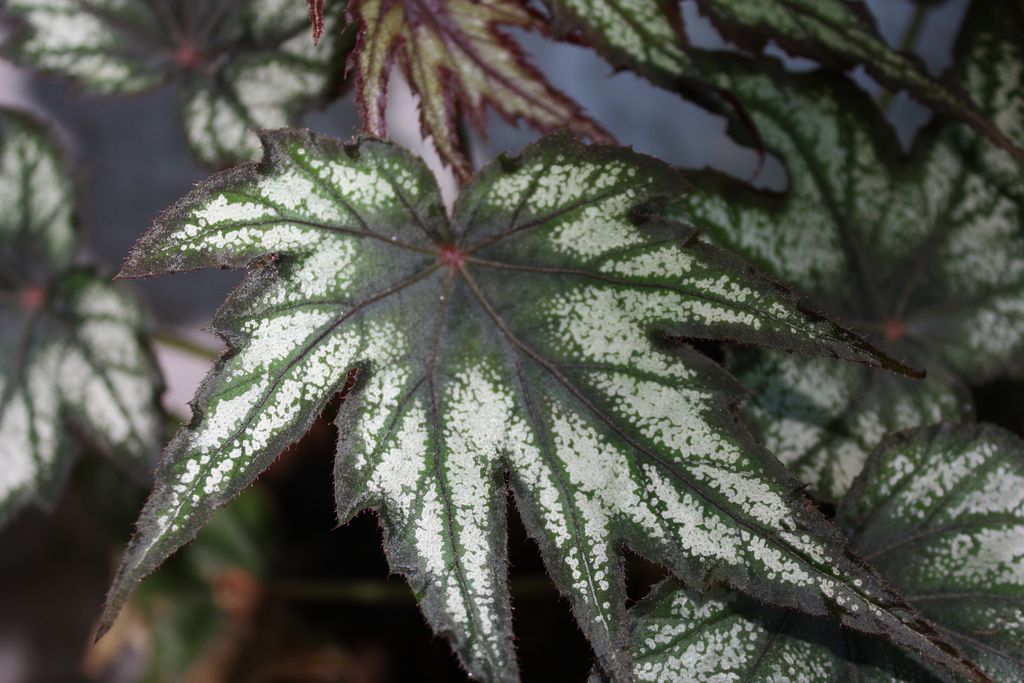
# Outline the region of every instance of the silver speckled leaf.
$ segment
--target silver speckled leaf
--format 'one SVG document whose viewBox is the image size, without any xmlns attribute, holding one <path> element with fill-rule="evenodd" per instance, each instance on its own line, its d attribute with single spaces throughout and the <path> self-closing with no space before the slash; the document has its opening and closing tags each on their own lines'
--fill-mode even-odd
<svg viewBox="0 0 1024 683">
<path fill-rule="evenodd" d="M 936 427 L 917 430 L 892 439 L 874 453 L 840 509 L 840 521 L 851 534 L 851 548 L 877 567 L 946 637 L 961 647 L 994 682 L 1024 680 L 1024 443 L 1014 435 L 992 426 Z M 644 681 L 764 681 L 797 680 L 809 683 L 849 681 L 933 681 L 937 673 L 928 662 L 915 663 L 893 648 L 830 623 L 763 606 L 724 590 L 701 596 L 686 591 L 675 581 L 666 581 L 634 608 L 637 680 Z"/>
<path fill-rule="evenodd" d="M 134 299 L 95 274 L 70 266 L 75 242 L 72 188 L 61 167 L 61 157 L 44 129 L 23 114 L 0 111 L 0 522 L 29 500 L 48 503 L 56 496 L 72 458 L 75 434 L 132 469 L 145 474 L 158 453 L 163 426 L 156 403 L 160 385 L 150 355 L 141 339 L 142 315 Z"/>
<path fill-rule="evenodd" d="M 636 683 L 780 683 L 785 682 L 814 683 L 885 683 L 938 682 L 928 671 L 895 649 L 865 637 L 848 633 L 828 622 L 765 606 L 738 594 L 716 589 L 703 595 L 688 591 L 676 580 L 666 580 L 655 587 L 647 597 L 629 611 L 636 622 L 632 627 Z M 608 677 L 596 666 L 589 683 L 607 683 Z"/>
<path fill-rule="evenodd" d="M 1024 343 L 1024 202 L 1003 191 L 973 154 L 963 152 L 962 129 L 954 124 L 925 131 L 909 158 L 900 158 L 898 141 L 866 96 L 854 86 L 821 73 L 793 75 L 771 65 L 755 70 L 738 61 L 722 59 L 722 80 L 743 99 L 769 150 L 778 155 L 788 170 L 789 187 L 783 195 L 756 191 L 708 173 L 694 179 L 702 189 L 686 198 L 680 213 L 716 242 L 729 246 L 811 297 L 818 305 L 900 358 L 930 373 L 923 384 L 882 376 L 865 369 L 832 368 L 826 360 L 804 364 L 800 359 L 770 358 L 763 367 L 740 354 L 731 364 L 754 393 L 749 410 L 772 450 L 822 497 L 834 499 L 846 490 L 869 451 L 886 432 L 970 414 L 963 381 L 982 381 L 1018 364 Z"/>
<path fill-rule="evenodd" d="M 0 0 L 0 6 L 26 25 L 3 49 L 5 55 L 26 66 L 71 79 L 85 91 L 109 95 L 138 93 L 167 84 L 179 85 L 179 116 L 193 154 L 202 164 L 221 168 L 256 157 L 260 144 L 252 130 L 297 124 L 302 114 L 327 100 L 337 82 L 350 36 L 342 33 L 344 3 L 330 3 L 323 40 L 315 47 L 310 39 L 307 7 L 294 0 L 204 0 L 200 2 L 152 2 L 148 0 Z"/>
<path fill-rule="evenodd" d="M 579 623 L 608 669 L 626 677 L 631 666 L 625 649 L 622 542 L 696 583 L 721 580 L 765 599 L 815 613 L 834 612 L 847 624 L 934 651 L 900 601 L 842 552 L 840 537 L 804 500 L 798 482 L 751 440 L 732 411 L 739 389 L 721 368 L 690 348 L 668 349 L 655 332 L 693 338 L 730 338 L 900 368 L 834 324 L 804 311 L 788 292 L 727 253 L 692 239 L 691 230 L 663 217 L 658 206 L 680 194 L 686 182 L 669 166 L 625 149 L 582 146 L 565 136 L 548 137 L 516 158 L 501 158 L 475 177 L 447 217 L 435 180 L 423 163 L 393 144 L 366 138 L 350 145 L 296 131 L 267 132 L 265 160 L 216 176 L 168 211 L 132 251 L 123 273 L 138 276 L 206 267 L 255 265 L 212 322 L 231 349 L 205 381 L 196 399 L 194 420 L 171 442 L 108 602 L 106 624 L 138 582 L 191 537 L 214 510 L 235 495 L 306 430 L 335 393 L 348 390 L 338 420 L 340 442 L 335 477 L 340 519 L 367 507 L 378 510 L 385 532 L 385 549 L 394 568 L 408 577 L 434 630 L 448 637 L 469 672 L 491 680 L 517 679 L 506 571 L 506 477 L 555 583 L 571 602 Z"/>
</svg>

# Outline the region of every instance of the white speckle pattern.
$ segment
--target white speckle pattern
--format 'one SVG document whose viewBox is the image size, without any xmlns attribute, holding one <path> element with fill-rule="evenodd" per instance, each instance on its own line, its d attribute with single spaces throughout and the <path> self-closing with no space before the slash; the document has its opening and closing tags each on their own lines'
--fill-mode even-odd
<svg viewBox="0 0 1024 683">
<path fill-rule="evenodd" d="M 38 315 L 0 311 L 0 324 L 9 325 L 0 348 L 4 364 L 0 373 L 0 444 L 0 470 L 8 470 L 0 478 L 0 517 L 27 495 L 53 496 L 50 485 L 65 470 L 73 453 L 66 436 L 68 422 L 81 426 L 87 440 L 125 461 L 126 467 L 145 474 L 157 456 L 162 435 L 162 423 L 157 407 L 155 367 L 139 338 L 141 319 L 135 303 L 104 281 L 79 273 L 67 285 L 70 298 L 64 302 L 67 314 L 48 310 Z"/>
<path fill-rule="evenodd" d="M 867 558 L 928 617 L 952 632 L 953 639 L 996 680 L 1017 680 L 1024 672 L 1017 655 L 1024 640 L 1024 535 L 1024 444 L 1015 435 L 985 424 L 979 427 L 937 427 L 917 430 L 887 443 L 873 454 L 840 514 L 840 521 L 854 532 L 852 548 Z"/>
<path fill-rule="evenodd" d="M 917 426 L 969 418 L 969 404 L 956 387 L 938 377 L 913 380 L 855 365 L 827 359 L 803 358 L 787 354 L 762 352 L 757 354 L 736 352 L 730 356 L 728 366 L 751 392 L 746 408 L 746 414 L 765 439 L 765 445 L 823 500 L 838 500 L 847 491 L 870 453 L 885 435 Z"/>
<path fill-rule="evenodd" d="M 623 63 L 648 76 L 675 78 L 686 75 L 693 75 L 695 68 L 684 51 L 681 36 L 666 12 L 655 4 L 632 0 L 625 2 L 611 2 L 607 0 L 561 0 L 553 5 L 556 12 L 563 15 L 575 25 L 582 25 L 585 32 L 599 49 L 608 53 L 609 59 L 617 65 Z"/>
</svg>

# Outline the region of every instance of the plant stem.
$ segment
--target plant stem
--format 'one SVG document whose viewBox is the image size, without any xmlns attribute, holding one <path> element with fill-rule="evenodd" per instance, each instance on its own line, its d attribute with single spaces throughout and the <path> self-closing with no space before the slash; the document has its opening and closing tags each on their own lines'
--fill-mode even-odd
<svg viewBox="0 0 1024 683">
<path fill-rule="evenodd" d="M 927 17 L 929 8 L 925 3 L 919 3 L 916 6 L 913 14 L 908 24 L 898 49 L 902 52 L 911 52 L 917 43 Z M 888 112 L 892 105 L 895 95 L 893 90 L 886 88 L 882 93 L 878 102 L 879 106 L 883 112 Z"/>
<path fill-rule="evenodd" d="M 190 354 L 197 357 L 213 361 L 219 357 L 219 352 L 211 349 L 201 344 L 192 341 L 186 338 L 170 332 L 159 332 L 150 335 L 152 340 L 164 345 Z"/>
</svg>

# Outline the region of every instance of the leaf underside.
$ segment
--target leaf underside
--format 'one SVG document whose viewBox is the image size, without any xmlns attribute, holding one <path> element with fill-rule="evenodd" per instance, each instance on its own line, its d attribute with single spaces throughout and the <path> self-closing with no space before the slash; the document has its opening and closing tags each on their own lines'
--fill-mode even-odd
<svg viewBox="0 0 1024 683">
<path fill-rule="evenodd" d="M 685 198 L 677 211 L 713 241 L 733 249 L 813 298 L 822 308 L 886 348 L 893 355 L 928 372 L 926 381 L 913 383 L 823 361 L 765 356 L 762 365 L 748 353 L 733 356 L 731 367 L 755 393 L 749 412 L 777 454 L 821 497 L 832 500 L 842 495 L 884 432 L 967 416 L 971 405 L 964 381 L 980 382 L 1018 366 L 1024 344 L 1024 200 L 992 180 L 997 170 L 976 150 L 988 150 L 1007 163 L 1013 162 L 959 125 L 937 125 L 924 132 L 908 159 L 895 158 L 898 142 L 865 95 L 850 83 L 839 83 L 823 73 L 793 75 L 777 66 L 753 69 L 741 61 L 721 59 L 719 74 L 745 103 L 767 146 L 785 165 L 790 183 L 784 195 L 755 191 L 709 172 L 692 176 L 699 190 Z M 1020 62 L 1008 61 L 999 68 L 1020 80 Z M 1007 105 L 988 97 L 984 100 L 996 115 Z"/>
<path fill-rule="evenodd" d="M 580 106 L 547 82 L 507 29 L 539 30 L 538 17 L 520 0 L 352 0 L 348 12 L 349 20 L 361 27 L 357 45 L 350 57 L 350 68 L 356 72 L 356 86 L 366 133 L 383 137 L 387 135 L 385 113 L 391 67 L 397 66 L 420 99 L 420 117 L 423 134 L 431 138 L 442 160 L 465 182 L 472 174 L 472 166 L 465 154 L 459 127 L 460 114 L 480 132 L 486 132 L 486 119 L 489 106 L 511 123 L 523 121 L 544 132 L 565 127 L 598 143 L 612 138 L 585 114 Z"/>
<path fill-rule="evenodd" d="M 122 275 L 139 276 L 209 267 L 253 265 L 211 325 L 231 349 L 206 379 L 196 398 L 194 420 L 171 442 L 107 603 L 105 626 L 140 580 L 195 534 L 212 512 L 248 485 L 278 454 L 302 435 L 330 399 L 358 374 L 337 418 L 340 436 L 335 477 L 340 520 L 371 507 L 381 516 L 389 562 L 409 579 L 433 628 L 448 637 L 468 672 L 492 680 L 517 679 L 506 572 L 505 477 L 531 535 L 606 670 L 622 680 L 629 677 L 621 548 L 624 544 L 701 586 L 719 580 L 768 601 L 835 618 L 957 664 L 917 626 L 916 617 L 867 570 L 844 556 L 838 534 L 803 500 L 797 482 L 747 435 L 732 411 L 739 389 L 719 367 L 690 348 L 666 348 L 662 335 L 733 339 L 899 368 L 858 338 L 804 309 L 788 292 L 719 249 L 692 239 L 689 228 L 665 218 L 658 207 L 680 193 L 684 181 L 665 164 L 625 150 L 581 146 L 565 136 L 550 136 L 515 158 L 500 158 L 469 183 L 448 220 L 434 179 L 422 162 L 389 143 L 366 138 L 351 145 L 290 130 L 264 134 L 265 160 L 214 177 L 162 216 L 133 249 Z"/>
<path fill-rule="evenodd" d="M 25 24 L 23 31 L 3 47 L 4 54 L 21 64 L 70 79 L 87 92 L 109 95 L 137 94 L 170 83 L 179 84 L 178 111 L 192 154 L 203 164 L 217 169 L 254 158 L 259 152 L 258 138 L 250 131 L 295 124 L 306 111 L 327 101 L 340 76 L 347 38 L 342 31 L 343 3 L 333 2 L 325 15 L 324 38 L 317 47 L 310 42 L 308 13 L 296 0 L 223 0 L 195 3 L 155 3 L 144 0 L 4 0 L 0 6 Z"/>
<path fill-rule="evenodd" d="M 73 190 L 62 169 L 62 159 L 43 128 L 23 114 L 0 110 L 0 523 L 28 501 L 50 504 L 58 493 L 73 453 L 70 428 L 130 470 L 145 474 L 159 449 L 162 427 L 157 402 L 160 384 L 147 348 L 140 338 L 143 317 L 135 300 L 91 272 L 70 267 L 74 249 Z"/>
<path fill-rule="evenodd" d="M 1024 445 L 1016 436 L 992 426 L 924 428 L 890 439 L 873 455 L 840 509 L 840 521 L 851 533 L 851 548 L 869 560 L 947 637 L 970 655 L 993 681 L 1015 681 L 1024 679 L 1024 483 Z M 717 590 L 702 597 L 688 592 L 676 581 L 666 581 L 635 607 L 636 678 L 640 681 L 667 681 L 681 676 L 697 682 L 740 678 L 747 681 L 798 680 L 813 683 L 828 681 L 931 681 L 939 674 L 926 662 L 914 662 L 893 648 L 862 635 L 845 632 L 833 624 L 766 607 L 732 593 Z"/>
</svg>

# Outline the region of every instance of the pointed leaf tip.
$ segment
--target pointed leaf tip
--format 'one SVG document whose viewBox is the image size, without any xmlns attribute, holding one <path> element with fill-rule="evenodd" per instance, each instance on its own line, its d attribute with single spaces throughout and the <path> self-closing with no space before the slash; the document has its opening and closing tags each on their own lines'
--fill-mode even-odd
<svg viewBox="0 0 1024 683">
<path fill-rule="evenodd" d="M 317 45 L 323 35 L 325 26 L 324 11 L 324 0 L 307 0 L 312 33 L 313 45 Z"/>
</svg>

